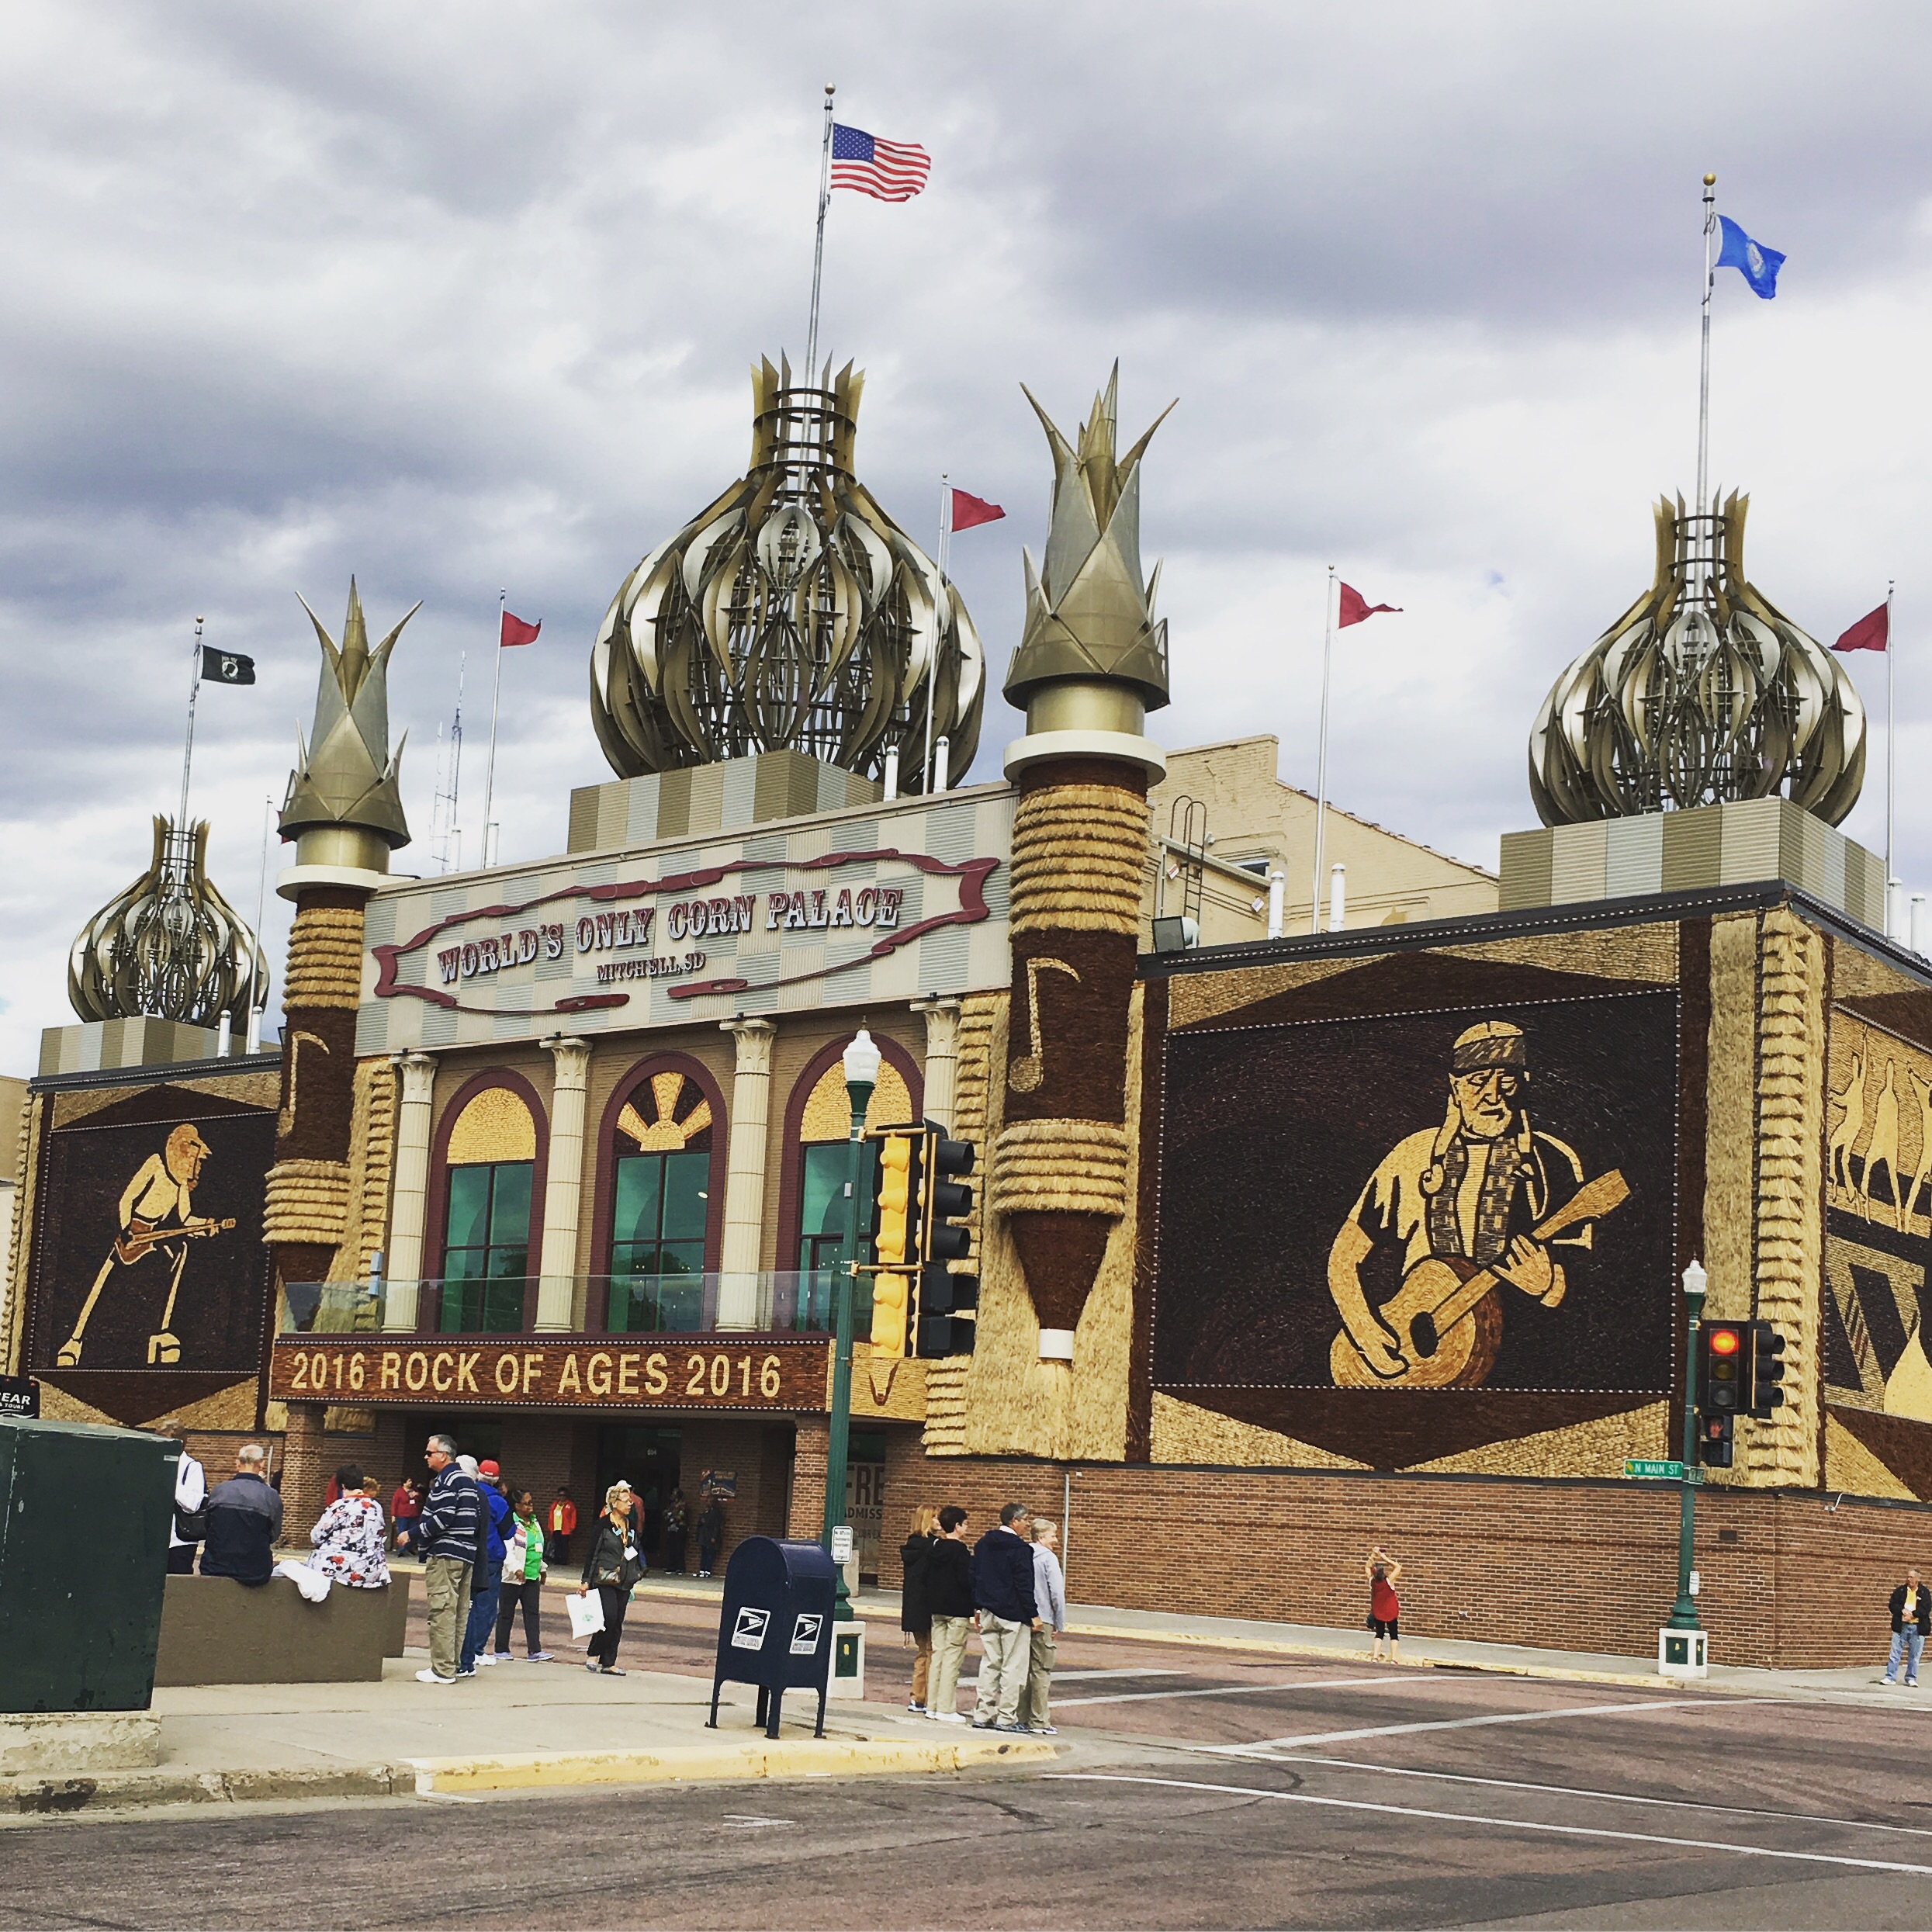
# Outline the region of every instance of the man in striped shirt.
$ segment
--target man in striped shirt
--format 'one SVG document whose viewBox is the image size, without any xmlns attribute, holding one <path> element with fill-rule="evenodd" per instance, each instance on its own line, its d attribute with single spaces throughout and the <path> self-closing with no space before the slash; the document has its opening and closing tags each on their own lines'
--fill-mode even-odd
<svg viewBox="0 0 1932 1932">
<path fill-rule="evenodd" d="M 439 1434 L 428 1438 L 424 1459 L 434 1477 L 419 1517 L 419 1545 L 423 1554 L 431 1666 L 416 1674 L 424 1683 L 446 1684 L 456 1681 L 459 1643 L 466 1626 L 479 1551 L 482 1500 L 476 1481 L 456 1463 L 457 1446 L 452 1437 Z"/>
</svg>

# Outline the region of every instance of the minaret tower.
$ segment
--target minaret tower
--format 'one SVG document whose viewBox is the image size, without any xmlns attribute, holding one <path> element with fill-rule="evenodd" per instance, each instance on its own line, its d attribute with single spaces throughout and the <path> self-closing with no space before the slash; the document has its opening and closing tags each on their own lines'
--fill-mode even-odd
<svg viewBox="0 0 1932 1932">
<path fill-rule="evenodd" d="M 1034 402 L 1047 437 L 1055 471 L 1050 532 L 1041 566 L 1027 553 L 1026 625 L 1005 686 L 1007 699 L 1027 712 L 1027 733 L 1006 750 L 1005 770 L 1017 785 L 1011 881 L 1012 990 L 1004 1122 L 993 1149 L 989 1203 L 1007 1221 L 1040 1325 L 1040 1359 L 1071 1363 L 1075 1331 L 1112 1231 L 1127 1209 L 1127 1049 L 1148 843 L 1147 787 L 1165 774 L 1164 753 L 1143 734 L 1144 713 L 1169 703 L 1165 625 L 1151 615 L 1155 583 L 1143 587 L 1138 542 L 1140 459 L 1159 421 L 1120 459 L 1116 457 L 1117 365 L 1073 446 Z"/>
<path fill-rule="evenodd" d="M 279 821 L 282 840 L 296 844 L 296 864 L 280 875 L 277 890 L 296 906 L 284 976 L 282 1096 L 274 1165 L 268 1176 L 265 1229 L 281 1282 L 324 1279 L 346 1231 L 364 908 L 388 872 L 390 853 L 410 841 L 398 788 L 401 746 L 390 754 L 386 677 L 389 658 L 410 611 L 372 652 L 354 579 L 340 646 L 309 611 L 324 656 L 313 729 L 306 745 L 298 735 L 298 760 Z"/>
</svg>

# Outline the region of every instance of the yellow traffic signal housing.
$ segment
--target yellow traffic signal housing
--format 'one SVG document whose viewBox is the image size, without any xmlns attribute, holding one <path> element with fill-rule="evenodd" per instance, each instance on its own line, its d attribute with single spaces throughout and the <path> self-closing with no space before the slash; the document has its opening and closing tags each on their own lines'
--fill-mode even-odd
<svg viewBox="0 0 1932 1932">
<path fill-rule="evenodd" d="M 909 1136 L 893 1135 L 881 1141 L 878 1152 L 876 1229 L 874 1247 L 876 1261 L 882 1266 L 902 1265 L 907 1260 L 912 1179 L 912 1141 Z"/>
</svg>

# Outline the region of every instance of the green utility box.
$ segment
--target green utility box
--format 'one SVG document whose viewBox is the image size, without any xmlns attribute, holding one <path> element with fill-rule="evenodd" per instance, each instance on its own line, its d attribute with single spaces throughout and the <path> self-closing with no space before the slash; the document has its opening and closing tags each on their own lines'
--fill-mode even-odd
<svg viewBox="0 0 1932 1932">
<path fill-rule="evenodd" d="M 176 1442 L 140 1432 L 50 1421 L 0 1418 L 0 1713 L 144 1710 L 151 1702 L 178 1452 Z"/>
</svg>

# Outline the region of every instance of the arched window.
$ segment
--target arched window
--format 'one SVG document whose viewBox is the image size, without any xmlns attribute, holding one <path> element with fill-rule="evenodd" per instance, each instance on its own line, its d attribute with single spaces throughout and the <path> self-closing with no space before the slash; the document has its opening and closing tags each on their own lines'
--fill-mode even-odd
<svg viewBox="0 0 1932 1932">
<path fill-rule="evenodd" d="M 668 1069 L 650 1075 L 624 1105 L 616 1120 L 610 1233 L 608 1327 L 615 1332 L 692 1332 L 703 1327 L 705 1305 L 705 1283 L 715 1127 L 710 1100 L 696 1082 L 679 1070 Z"/>
<path fill-rule="evenodd" d="M 449 1130 L 445 1155 L 447 1195 L 438 1328 L 444 1333 L 516 1333 L 523 1331 L 530 1265 L 531 1212 L 536 1151 L 536 1125 L 527 1103 L 513 1089 L 493 1085 L 478 1092 L 463 1106 Z"/>
<path fill-rule="evenodd" d="M 807 1090 L 797 1130 L 797 1239 L 795 1258 L 787 1263 L 799 1270 L 799 1326 L 813 1328 L 829 1327 L 833 1270 L 846 1259 L 847 1205 L 843 1190 L 849 1169 L 850 1099 L 840 1061 L 836 1054 Z M 866 1117 L 866 1128 L 907 1123 L 918 1117 L 905 1075 L 889 1057 L 883 1059 Z M 861 1148 L 860 1262 L 873 1259 L 871 1207 L 874 1148 L 869 1144 Z M 864 1334 L 870 1321 L 871 1282 L 860 1276 L 855 1307 L 857 1331 Z"/>
</svg>

